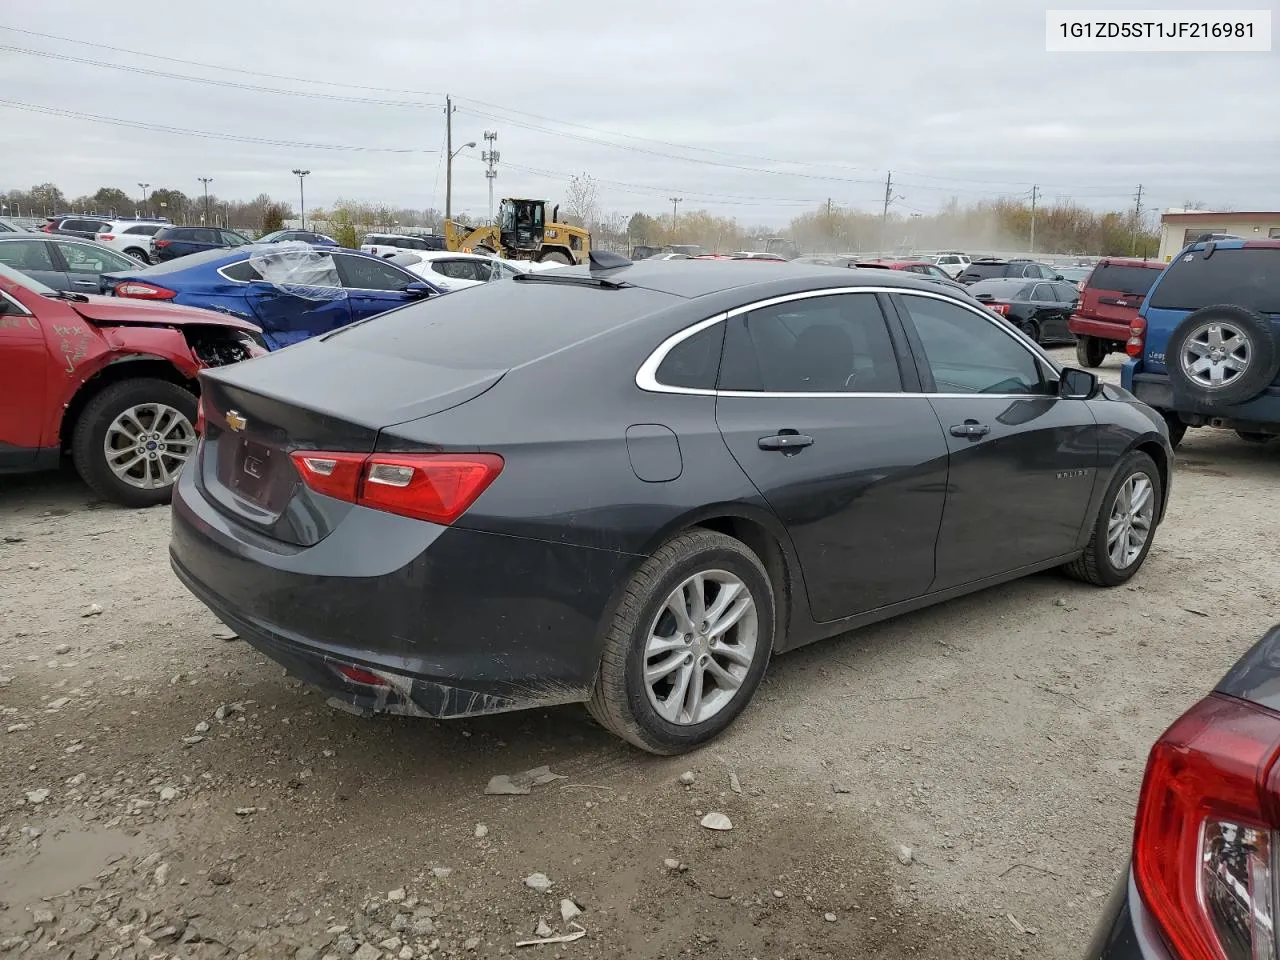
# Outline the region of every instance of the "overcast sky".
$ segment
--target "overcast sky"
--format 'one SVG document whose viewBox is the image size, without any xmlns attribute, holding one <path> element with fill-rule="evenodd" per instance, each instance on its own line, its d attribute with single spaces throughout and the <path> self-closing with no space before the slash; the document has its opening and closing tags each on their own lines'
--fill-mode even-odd
<svg viewBox="0 0 1280 960">
<path fill-rule="evenodd" d="M 1038 183 L 1046 202 L 1066 197 L 1099 209 L 1129 208 L 1139 182 L 1151 207 L 1197 202 L 1240 209 L 1280 209 L 1280 54 L 1050 54 L 1045 52 L 1045 8 L 1104 6 L 1028 0 L 647 0 L 591 3 L 346 0 L 219 0 L 218 4 L 136 1 L 124 6 L 74 0 L 20 3 L 0 3 L 0 191 L 52 180 L 71 196 L 114 185 L 136 194 L 138 181 L 198 193 L 204 175 L 219 195 L 248 198 L 263 191 L 297 201 L 296 167 L 306 167 L 308 208 L 342 197 L 410 207 L 444 206 L 444 94 L 456 97 L 454 147 L 477 140 L 454 165 L 454 211 L 482 216 L 487 206 L 482 132 L 498 130 L 498 194 L 561 199 L 569 176 L 583 171 L 598 179 L 605 210 L 669 213 L 670 197 L 751 223 L 780 224 L 823 201 L 877 210 L 892 168 L 896 211 L 930 212 L 949 200 L 1026 194 Z M 203 132 L 205 137 L 34 112 L 17 105 Z M 1277 0 L 1225 4 L 1274 10 Z M 1165 8 L 1216 5 L 1161 0 Z"/>
</svg>

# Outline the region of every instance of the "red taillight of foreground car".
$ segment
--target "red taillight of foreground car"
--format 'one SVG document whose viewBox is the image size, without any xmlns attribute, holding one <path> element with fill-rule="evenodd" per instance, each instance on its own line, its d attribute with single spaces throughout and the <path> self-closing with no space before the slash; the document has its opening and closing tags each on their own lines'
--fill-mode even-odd
<svg viewBox="0 0 1280 960">
<path fill-rule="evenodd" d="M 116 297 L 151 300 L 172 300 L 178 294 L 172 290 L 155 285 L 138 281 L 126 281 L 118 284 L 114 289 Z"/>
<path fill-rule="evenodd" d="M 1147 325 L 1145 318 L 1138 316 L 1131 321 L 1129 329 L 1130 336 L 1125 345 L 1125 353 L 1131 357 L 1140 357 L 1144 351 L 1146 329 Z"/>
<path fill-rule="evenodd" d="M 108 233 L 106 234 L 100 234 L 95 238 L 99 241 L 110 241 L 115 239 L 114 235 Z"/>
<path fill-rule="evenodd" d="M 291 457 L 305 483 L 318 493 L 371 508 L 443 525 L 451 524 L 468 509 L 501 472 L 504 462 L 500 455 L 484 453 L 373 454 L 315 451 L 294 451 Z"/>
<path fill-rule="evenodd" d="M 990 303 L 986 305 L 996 313 L 1002 316 L 1007 316 L 1011 305 L 1004 303 Z"/>
<path fill-rule="evenodd" d="M 1280 717 L 1239 700 L 1215 695 L 1203 700 L 1174 723 L 1153 748 L 1149 758 L 1136 817 L 1133 865 L 1135 880 L 1144 901 L 1178 960 L 1257 960 L 1275 957 L 1273 852 L 1278 796 L 1268 783 L 1280 743 Z"/>
</svg>

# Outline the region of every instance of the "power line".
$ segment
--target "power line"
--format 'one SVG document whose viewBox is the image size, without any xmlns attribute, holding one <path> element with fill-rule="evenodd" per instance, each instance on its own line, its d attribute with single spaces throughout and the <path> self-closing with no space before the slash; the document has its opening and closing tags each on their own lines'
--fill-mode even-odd
<svg viewBox="0 0 1280 960">
<path fill-rule="evenodd" d="M 5 51 L 115 70 L 123 72 L 259 93 L 263 93 L 360 104 L 418 108 L 437 107 L 441 104 L 418 101 L 387 100 L 285 89 L 195 76 L 151 69 L 139 66 L 122 64 L 0 44 L 0 51 Z"/>
<path fill-rule="evenodd" d="M 433 154 L 438 151 L 428 149 L 380 147 L 365 145 L 333 144 L 315 143 L 205 131 L 93 114 L 4 99 L 0 99 L 0 107 L 36 113 L 149 131 L 218 140 L 242 142 L 302 149 L 403 154 Z"/>
</svg>

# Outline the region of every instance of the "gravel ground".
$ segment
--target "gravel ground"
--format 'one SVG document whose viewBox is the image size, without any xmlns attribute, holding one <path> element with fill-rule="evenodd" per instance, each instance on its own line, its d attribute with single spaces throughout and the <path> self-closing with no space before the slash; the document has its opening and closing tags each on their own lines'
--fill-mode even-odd
<svg viewBox="0 0 1280 960">
<path fill-rule="evenodd" d="M 723 739 L 689 758 L 651 759 L 615 742 L 573 708 L 455 722 L 356 718 L 335 712 L 243 642 L 218 639 L 218 622 L 175 581 L 167 566 L 168 511 L 129 511 L 95 503 L 72 475 L 0 479 L 0 956 L 96 957 L 462 957 L 811 958 L 1079 956 L 1126 851 L 1147 746 L 1276 618 L 1280 522 L 1270 504 L 1280 446 L 1256 447 L 1219 432 L 1192 431 L 1181 452 L 1169 516 L 1143 571 L 1129 587 L 1104 592 L 1045 574 L 779 657 L 747 713 Z M 564 777 L 519 796 L 485 796 L 488 778 L 545 765 Z M 540 928 L 554 935 L 587 931 L 577 942 L 516 948 Z M 698 825 L 705 812 L 726 813 L 735 828 L 715 833 Z M 524 882 L 538 872 L 551 882 L 544 892 Z"/>
</svg>

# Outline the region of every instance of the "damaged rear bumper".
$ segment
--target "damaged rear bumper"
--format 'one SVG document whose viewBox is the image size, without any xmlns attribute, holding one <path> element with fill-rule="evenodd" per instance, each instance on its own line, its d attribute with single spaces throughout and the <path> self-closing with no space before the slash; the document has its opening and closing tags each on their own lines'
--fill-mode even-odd
<svg viewBox="0 0 1280 960">
<path fill-rule="evenodd" d="M 359 714 L 380 712 L 436 718 L 452 718 L 586 701 L 600 658 L 600 625 L 617 586 L 637 558 L 607 551 L 431 525 L 355 507 L 332 534 L 309 548 L 284 548 L 240 527 L 209 504 L 184 470 L 174 491 L 170 559 L 176 575 L 191 592 L 246 641 L 300 679 L 326 692 L 334 705 Z"/>
</svg>

